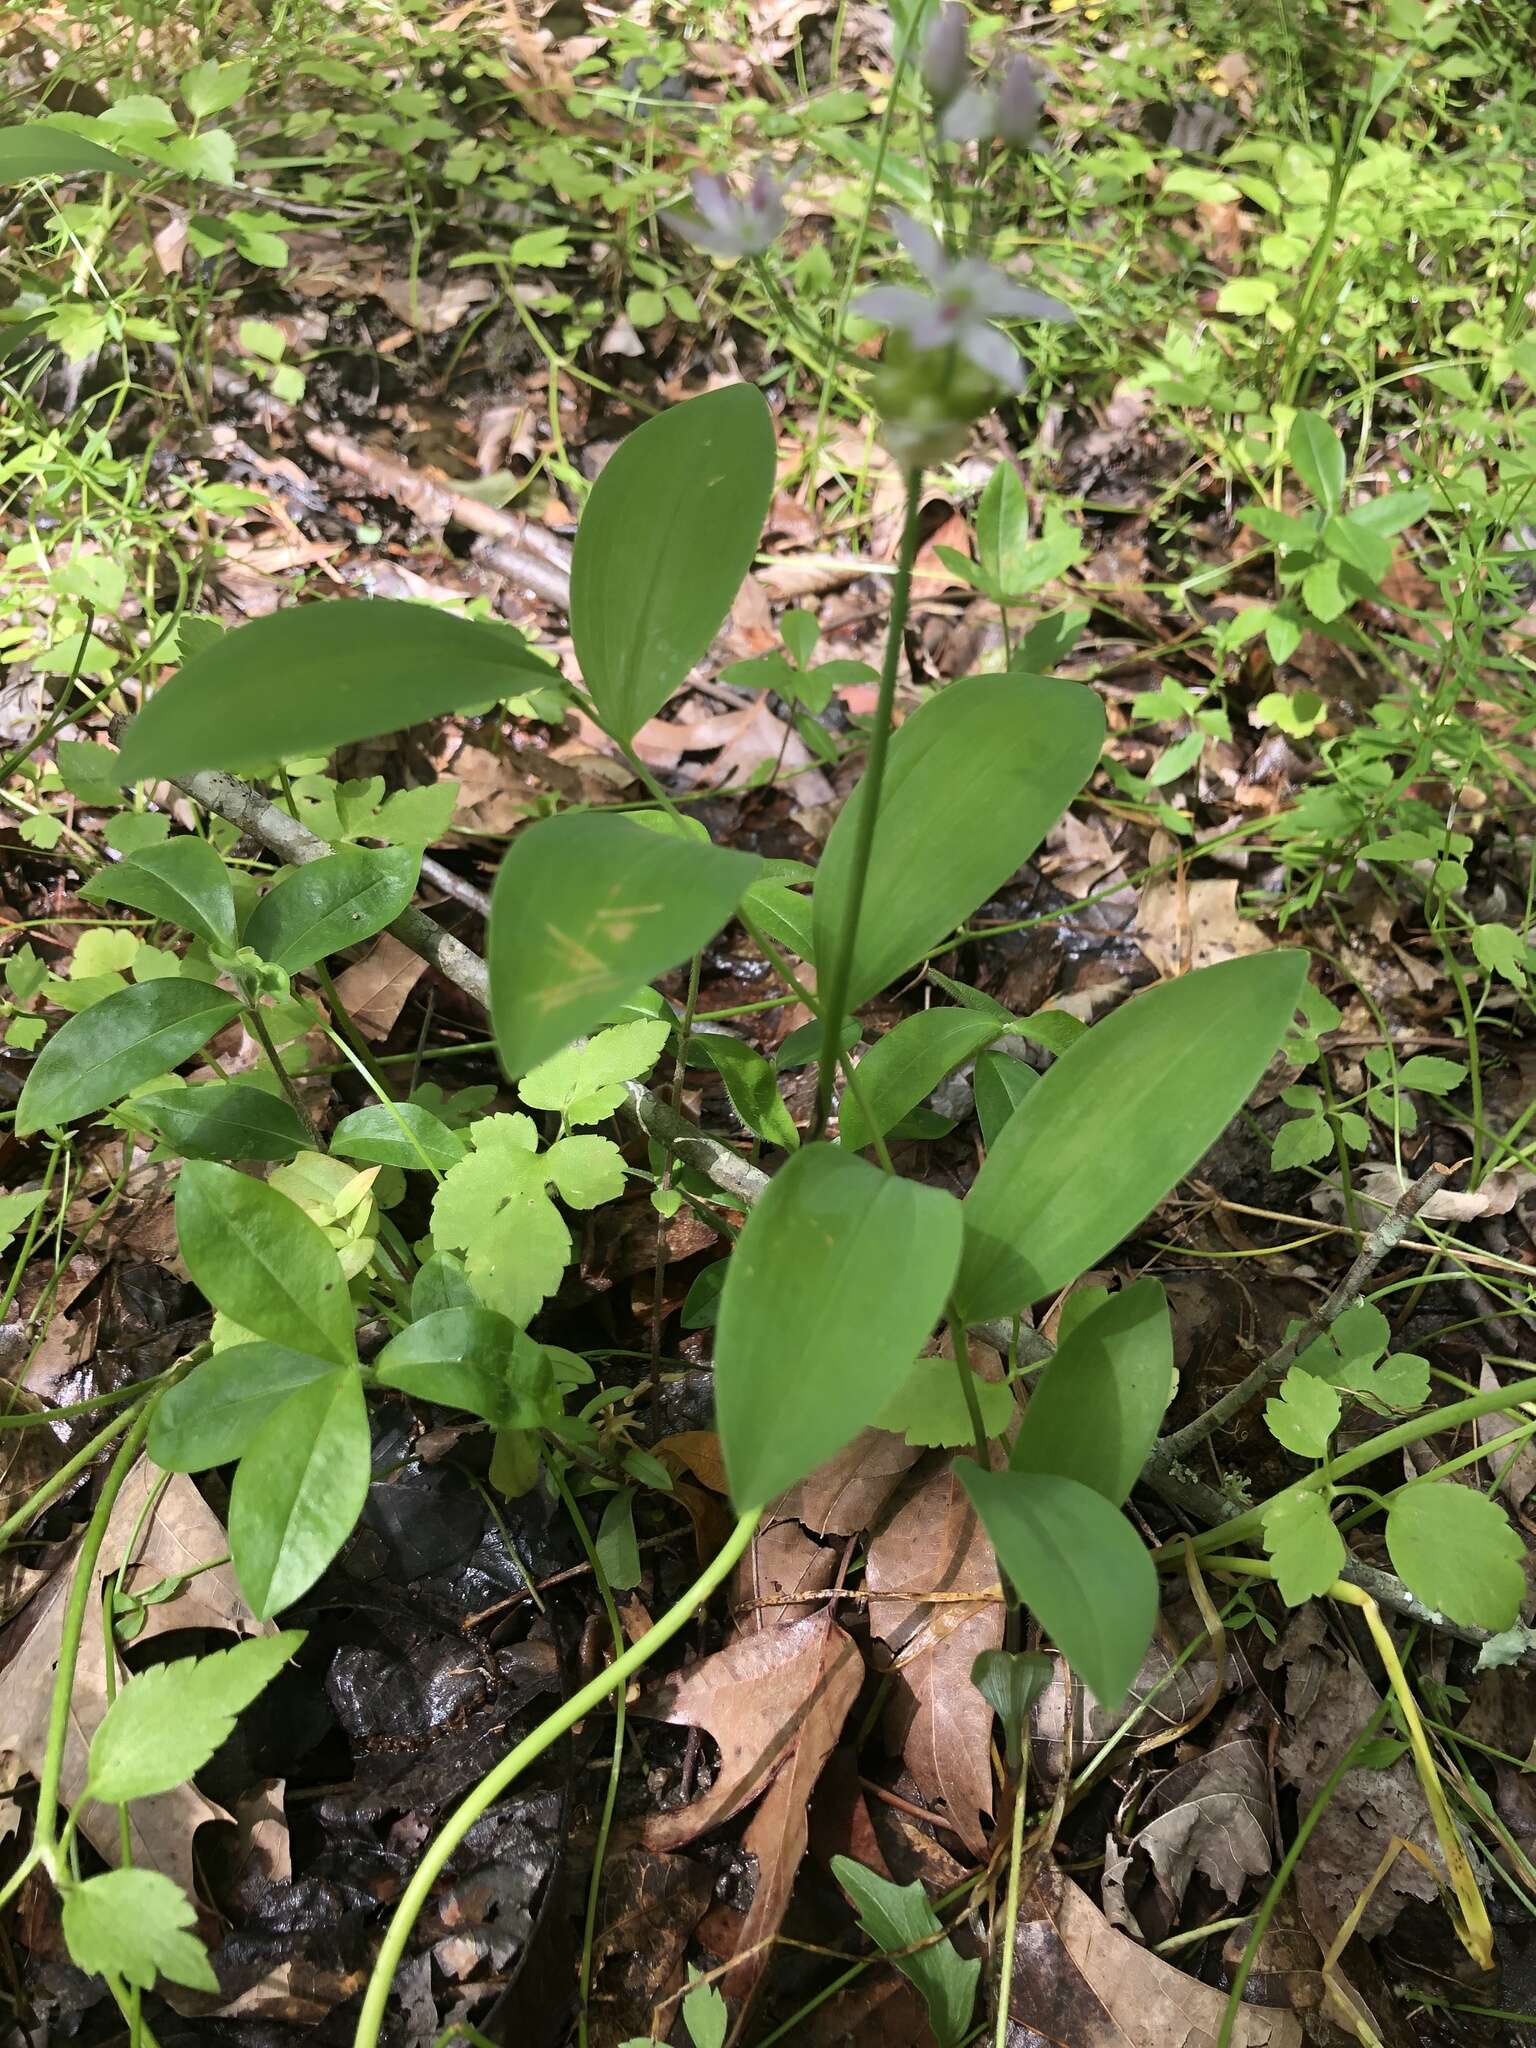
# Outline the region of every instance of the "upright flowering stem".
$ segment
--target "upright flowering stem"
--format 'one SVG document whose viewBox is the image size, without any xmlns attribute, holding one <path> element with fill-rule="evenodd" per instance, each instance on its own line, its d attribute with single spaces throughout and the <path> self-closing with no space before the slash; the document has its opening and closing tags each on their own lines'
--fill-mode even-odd
<svg viewBox="0 0 1536 2048">
<path fill-rule="evenodd" d="M 820 988 L 822 1031 L 815 1136 L 824 1130 L 830 1111 L 833 1084 L 838 1059 L 840 1030 L 850 988 L 854 951 L 878 814 L 892 724 L 895 686 L 909 604 L 912 574 L 917 548 L 921 500 L 921 470 L 912 467 L 905 475 L 906 504 L 872 734 L 860 790 L 857 829 L 852 856 L 850 889 L 837 953 Z"/>
</svg>

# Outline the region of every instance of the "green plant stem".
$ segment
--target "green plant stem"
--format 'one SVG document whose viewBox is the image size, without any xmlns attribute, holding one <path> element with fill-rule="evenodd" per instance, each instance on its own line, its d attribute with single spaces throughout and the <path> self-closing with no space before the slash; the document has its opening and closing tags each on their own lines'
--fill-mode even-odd
<svg viewBox="0 0 1536 2048">
<path fill-rule="evenodd" d="M 1302 1820 L 1262 1900 L 1230 1989 L 1216 2048 L 1230 2048 L 1245 1988 L 1263 1939 L 1311 1835 L 1362 1747 L 1375 1736 L 1386 1716 L 1391 1695 L 1383 1698 L 1369 1721 L 1345 1749 Z"/>
<path fill-rule="evenodd" d="M 615 1690 L 620 1688 L 681 1630 L 727 1576 L 756 1534 L 762 1511 L 755 1508 L 740 1517 L 722 1549 L 677 1602 L 660 1617 L 649 1632 L 536 1727 L 461 1802 L 424 1853 L 412 1879 L 395 1910 L 372 1970 L 352 2048 L 378 2048 L 394 1978 L 415 1924 L 447 1862 L 472 1826 L 528 1767 Z"/>
<path fill-rule="evenodd" d="M 137 1459 L 149 1427 L 153 1404 L 146 1403 L 131 1419 L 132 1425 L 113 1458 L 80 1546 L 61 1629 L 44 1756 L 39 1778 L 34 1840 L 49 1855 L 56 1844 L 58 1806 L 73 1687 L 84 1623 L 95 1581 L 95 1569 L 119 1492 Z"/>
<path fill-rule="evenodd" d="M 1335 1458 L 1331 1477 L 1336 1483 L 1384 1456 L 1444 1430 L 1456 1428 L 1485 1416 L 1536 1399 L 1536 1375 L 1453 1403 L 1389 1429 Z M 1199 1555 L 1226 1549 L 1258 1535 L 1265 1515 L 1279 1500 L 1296 1498 L 1316 1487 L 1318 1474 L 1299 1480 L 1250 1510 L 1190 1540 Z M 1183 1562 L 1183 1538 L 1178 1545 L 1166 1545 L 1153 1553 L 1155 1563 Z"/>
<path fill-rule="evenodd" d="M 966 1325 L 952 1305 L 946 1315 L 954 1357 L 972 1434 L 975 1460 L 984 1471 L 990 1468 L 988 1438 L 975 1387 L 975 1377 L 971 1366 Z"/>
<path fill-rule="evenodd" d="M 1021 1750 L 1021 1761 L 1016 1785 L 1010 1842 L 1009 1868 L 997 1995 L 995 2048 L 1006 2048 L 1009 2026 L 1009 2014 L 1016 1934 L 1019 1915 L 1022 1851 L 1026 1798 L 1028 1750 Z"/>
<path fill-rule="evenodd" d="M 28 1220 L 27 1227 L 10 1278 L 0 1298 L 0 1322 L 6 1318 L 18 1292 L 27 1264 L 44 1225 L 45 1205 L 65 1142 L 61 1137 L 51 1147 L 38 1200 Z"/>
<path fill-rule="evenodd" d="M 820 1136 L 829 1117 L 841 1026 L 851 982 L 854 949 L 862 909 L 890 739 L 896 680 L 908 611 L 913 567 L 917 550 L 921 504 L 921 471 L 912 468 L 905 475 L 906 503 L 869 752 L 857 799 L 859 806 L 849 872 L 849 891 L 837 951 L 819 998 L 822 1032 L 814 1138 Z"/>
<path fill-rule="evenodd" d="M 134 1420 L 137 1410 L 116 1417 L 76 1452 L 0 1525 L 0 1549 L 6 1545 L 73 1482 Z"/>
<path fill-rule="evenodd" d="M 259 999 L 253 991 L 246 989 L 245 1016 L 264 1053 L 285 1097 L 289 1102 L 309 1136 L 312 1148 L 317 1151 L 325 1150 L 323 1144 L 292 1077 L 283 1066 L 277 1049 L 272 1039 L 261 1010 Z"/>
<path fill-rule="evenodd" d="M 613 1749 L 595 1845 L 584 1915 L 582 1943 L 579 1966 L 577 2023 L 579 2048 L 588 2048 L 588 2016 L 593 1964 L 593 1952 L 605 1857 L 619 1789 L 626 1716 L 624 1691 L 621 1687 L 616 1698 Z M 623 1629 L 597 1547 L 563 1473 L 552 1460 L 547 1467 L 587 1558 L 609 1626 L 616 1657 L 623 1654 Z"/>
</svg>

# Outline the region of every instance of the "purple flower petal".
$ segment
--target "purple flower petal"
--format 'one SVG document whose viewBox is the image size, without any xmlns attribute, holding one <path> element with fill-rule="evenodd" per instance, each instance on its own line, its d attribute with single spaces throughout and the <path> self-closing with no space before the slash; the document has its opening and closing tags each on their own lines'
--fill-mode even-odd
<svg viewBox="0 0 1536 2048">
<path fill-rule="evenodd" d="M 985 374 L 1015 393 L 1022 389 L 1024 381 L 1020 353 L 1013 343 L 995 327 L 974 322 L 967 325 L 959 343 L 961 350 L 971 362 Z"/>
<path fill-rule="evenodd" d="M 855 301 L 852 310 L 861 317 L 888 327 L 908 332 L 932 310 L 934 303 L 927 295 L 912 287 L 902 286 L 878 286 L 864 292 Z"/>
<path fill-rule="evenodd" d="M 893 231 L 914 266 L 930 284 L 939 285 L 947 278 L 948 266 L 943 249 L 936 235 L 927 227 L 901 211 L 893 210 L 889 217 Z"/>
<path fill-rule="evenodd" d="M 715 228 L 724 231 L 736 225 L 740 212 L 740 207 L 724 178 L 716 174 L 695 171 L 691 181 L 695 203 L 702 217 Z"/>
</svg>

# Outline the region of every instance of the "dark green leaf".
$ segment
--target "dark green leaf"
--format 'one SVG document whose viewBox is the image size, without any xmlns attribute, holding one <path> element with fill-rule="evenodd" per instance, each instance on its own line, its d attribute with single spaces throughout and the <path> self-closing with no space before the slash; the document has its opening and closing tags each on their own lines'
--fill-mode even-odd
<svg viewBox="0 0 1536 2048">
<path fill-rule="evenodd" d="M 1262 953 L 1201 969 L 1131 999 L 1061 1055 L 1031 1095 L 1027 1112 L 1004 1127 L 966 1199 L 966 1252 L 955 1295 L 968 1321 L 1009 1313 L 1066 1285 L 1132 1230 L 1215 1141 L 1261 1076 L 1291 1019 L 1306 980 L 1307 955 L 1295 950 Z"/>
<path fill-rule="evenodd" d="M 1054 1643 L 1102 1706 L 1114 1711 L 1121 1704 L 1150 1646 L 1158 1609 L 1157 1575 L 1149 1556 L 1122 1513 L 1097 1492 L 1075 1480 L 1053 1474 L 985 1471 L 963 1458 L 955 1465 L 1008 1577 Z"/>
<path fill-rule="evenodd" d="M 1000 1052 L 986 1052 L 977 1059 L 973 1081 L 975 1105 L 984 1145 L 990 1151 L 1003 1128 L 1040 1080 L 1039 1072 L 1020 1061 Z"/>
<path fill-rule="evenodd" d="M 730 609 L 755 553 L 773 491 L 776 451 L 771 414 L 757 387 L 738 383 L 689 400 L 647 421 L 624 440 L 599 474 L 581 518 L 572 561 L 570 619 L 577 662 L 603 723 L 626 743 L 703 657 Z"/>
<path fill-rule="evenodd" d="M 150 1457 L 165 1470 L 191 1473 L 208 1469 L 240 1458 L 279 1402 L 296 1389 L 335 1371 L 335 1364 L 259 1340 L 220 1351 L 163 1394 L 154 1411 L 147 1446 Z"/>
<path fill-rule="evenodd" d="M 634 1489 L 625 1487 L 611 1496 L 605 1505 L 595 1540 L 595 1547 L 605 1575 L 611 1587 L 626 1591 L 638 1585 L 641 1577 L 641 1566 L 633 1514 Z"/>
<path fill-rule="evenodd" d="M 748 1129 L 766 1142 L 794 1151 L 800 1143 L 798 1131 L 779 1092 L 777 1070 L 753 1047 L 722 1032 L 698 1032 L 690 1039 L 690 1065 L 706 1061 L 720 1074 L 733 1107 Z"/>
<path fill-rule="evenodd" d="M 550 1365 L 541 1348 L 508 1319 L 492 1311 L 474 1306 L 445 1308 L 415 1321 L 386 1345 L 376 1361 L 376 1376 L 383 1385 L 399 1388 L 421 1398 L 479 1415 L 500 1429 L 537 1428 L 547 1421 L 554 1382 Z"/>
<path fill-rule="evenodd" d="M 206 840 L 185 836 L 145 849 L 96 873 L 80 892 L 85 901 L 122 903 L 192 932 L 217 949 L 232 949 L 236 941 L 235 905 L 229 872 L 222 858 Z"/>
<path fill-rule="evenodd" d="M 1346 473 L 1345 451 L 1337 434 L 1323 414 L 1304 410 L 1294 417 L 1287 440 L 1287 450 L 1297 475 L 1316 500 L 1331 512 L 1337 512 L 1341 503 Z"/>
<path fill-rule="evenodd" d="M 68 1020 L 46 1044 L 33 1064 L 16 1110 L 15 1135 L 25 1136 L 41 1128 L 79 1118 L 123 1099 L 131 1090 L 178 1067 L 238 1014 L 238 1002 L 209 983 L 164 977 L 124 988 Z"/>
<path fill-rule="evenodd" d="M 304 1631 L 288 1631 L 265 1637 L 256 1637 L 208 1655 L 159 1664 L 130 1678 L 108 1709 L 90 1741 L 86 1796 L 113 1805 L 164 1794 L 188 1780 L 210 1759 L 232 1731 L 236 1717 L 263 1690 L 304 1643 Z"/>
<path fill-rule="evenodd" d="M 737 1507 L 761 1505 L 831 1456 L 877 1416 L 904 1378 L 944 1306 L 959 1254 L 960 1207 L 946 1192 L 886 1175 L 843 1149 L 818 1144 L 802 1148 L 781 1168 L 748 1218 L 730 1262 L 719 1311 L 715 1369 L 718 1428 Z"/>
<path fill-rule="evenodd" d="M 428 1110 L 409 1102 L 396 1102 L 392 1105 L 374 1104 L 348 1115 L 336 1126 L 329 1146 L 334 1155 L 367 1164 L 387 1164 L 417 1170 L 426 1165 L 444 1172 L 465 1156 L 464 1142 Z"/>
<path fill-rule="evenodd" d="M 462 620 L 413 601 L 373 599 L 311 603 L 277 611 L 232 629 L 184 664 L 130 724 L 122 746 L 122 771 L 127 781 L 180 777 L 204 769 L 249 770 L 308 754 L 327 754 L 343 744 L 408 728 L 436 716 L 486 705 L 553 675 L 510 627 Z"/>
<path fill-rule="evenodd" d="M 139 171 L 132 163 L 73 131 L 38 122 L 0 128 L 0 184 L 13 184 L 36 178 L 73 175 L 99 171 L 137 176 Z"/>
<path fill-rule="evenodd" d="M 1035 1384 L 1009 1460 L 1013 1470 L 1056 1474 L 1075 1479 L 1119 1506 L 1127 1499 L 1154 1441 L 1172 1392 L 1173 1348 L 1166 1298 L 1160 1284 L 1149 1276 L 1121 1291 L 1071 1330 Z"/>
<path fill-rule="evenodd" d="M 186 1158 L 222 1160 L 288 1160 L 313 1141 L 290 1103 L 247 1083 L 213 1083 L 164 1091 L 135 1098 L 133 1109 L 147 1118 L 158 1136 Z"/>
<path fill-rule="evenodd" d="M 861 1150 L 889 1131 L 951 1072 L 995 1038 L 1003 1027 L 994 1020 L 962 1007 L 923 1010 L 903 1019 L 875 1043 L 856 1068 L 856 1086 L 846 1087 L 839 1108 L 839 1141 L 850 1150 Z"/>
<path fill-rule="evenodd" d="M 1028 858 L 1097 762 L 1104 728 L 1102 707 L 1092 691 L 1079 684 L 1048 678 L 1008 675 L 972 678 L 945 687 L 910 718 L 892 740 L 854 959 L 848 1007 L 856 1008 L 943 940 Z M 869 786 L 861 782 L 832 829 L 819 870 L 814 897 L 814 954 L 823 965 L 836 957 L 845 921 L 858 816 Z"/>
<path fill-rule="evenodd" d="M 220 1987 L 203 1945 L 194 1932 L 197 1912 L 181 1888 L 161 1872 L 140 1868 L 109 1870 L 79 1883 L 71 1883 L 63 1896 L 62 1927 L 69 1954 L 79 1969 L 91 1974 L 109 1974 L 142 1989 L 152 1989 L 157 1976 L 202 1992 L 220 1994 Z"/>
<path fill-rule="evenodd" d="M 782 1074 L 815 1062 L 819 1058 L 822 1042 L 822 1028 L 818 1020 L 814 1020 L 791 1031 L 774 1052 L 774 1065 Z M 860 1025 L 853 1018 L 845 1018 L 838 1036 L 838 1049 L 840 1053 L 846 1052 L 859 1042 L 861 1035 Z"/>
<path fill-rule="evenodd" d="M 902 1887 L 844 1856 L 835 1856 L 831 1863 L 832 1873 L 852 1901 L 862 1929 L 923 1995 L 937 2048 L 958 2048 L 969 2036 L 981 1966 L 978 1958 L 962 1959 L 948 1937 L 940 1938 L 943 1929 L 919 1881 Z"/>
<path fill-rule="evenodd" d="M 250 1333 L 293 1352 L 347 1363 L 355 1357 L 353 1308 L 339 1259 L 323 1232 L 297 1204 L 266 1184 L 222 1165 L 191 1161 L 180 1175 L 175 1198 L 176 1222 L 183 1260 L 193 1281 L 213 1305 Z"/>
<path fill-rule="evenodd" d="M 971 1680 L 997 1715 L 1008 1735 L 1016 1737 L 1024 1728 L 1033 1703 L 1042 1695 L 1056 1674 L 1053 1659 L 1041 1653 L 991 1650 L 978 1653 L 971 1668 Z"/>
<path fill-rule="evenodd" d="M 700 949 L 727 922 L 761 865 L 755 857 L 656 832 L 611 813 L 568 813 L 536 824 L 519 835 L 502 861 L 495 884 L 488 930 L 492 1020 L 502 1066 L 514 1079 L 605 1019 L 621 999 Z"/>
<path fill-rule="evenodd" d="M 370 1443 L 367 1412 L 358 1371 L 349 1365 L 290 1394 L 271 1414 L 236 1468 L 227 1521 L 231 1553 L 242 1590 L 256 1615 L 264 1620 L 292 1603 L 312 1586 L 337 1553 L 362 1511 L 370 1479 Z"/>
<path fill-rule="evenodd" d="M 722 1259 L 703 1269 L 692 1282 L 679 1317 L 683 1328 L 691 1330 L 714 1327 L 718 1318 L 719 1300 L 730 1261 Z"/>
<path fill-rule="evenodd" d="M 352 847 L 286 872 L 257 905 L 245 928 L 242 939 L 264 959 L 292 973 L 381 931 L 408 905 L 415 888 L 420 860 L 419 848 L 397 847 L 376 850 Z"/>
</svg>

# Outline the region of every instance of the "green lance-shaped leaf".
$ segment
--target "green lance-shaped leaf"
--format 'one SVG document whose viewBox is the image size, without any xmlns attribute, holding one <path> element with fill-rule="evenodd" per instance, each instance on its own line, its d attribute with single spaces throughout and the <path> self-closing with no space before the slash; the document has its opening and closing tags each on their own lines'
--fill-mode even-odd
<svg viewBox="0 0 1536 2048">
<path fill-rule="evenodd" d="M 225 1166 L 201 1161 L 188 1163 L 176 1184 L 175 1213 L 182 1258 L 193 1280 L 212 1304 L 254 1335 L 289 1350 L 345 1364 L 355 1357 L 353 1308 L 340 1262 L 322 1230 L 297 1204 L 270 1186 Z"/>
<path fill-rule="evenodd" d="M 344 1117 L 331 1135 L 330 1148 L 334 1155 L 365 1164 L 389 1164 L 413 1170 L 429 1166 L 443 1172 L 465 1157 L 466 1146 L 461 1138 L 428 1110 L 411 1102 L 375 1103 Z"/>
<path fill-rule="evenodd" d="M 956 2048 L 968 2038 L 981 1966 L 978 1958 L 962 1959 L 950 1939 L 941 1937 L 942 1926 L 919 1882 L 899 1886 L 847 1857 L 833 1857 L 831 1871 L 853 1903 L 862 1929 L 922 1994 L 938 2048 Z"/>
<path fill-rule="evenodd" d="M 947 686 L 915 713 L 892 739 L 854 955 L 848 1007 L 855 1009 L 941 942 L 1020 867 L 1092 772 L 1102 744 L 1103 712 L 1096 695 L 1083 685 L 1051 678 L 1008 675 L 972 678 Z M 868 788 L 861 783 L 833 826 L 818 871 L 814 894 L 813 953 L 823 966 L 837 957 L 852 885 L 857 819 Z"/>
<path fill-rule="evenodd" d="M 901 1020 L 878 1040 L 857 1067 L 857 1087 L 846 1089 L 839 1111 L 840 1141 L 851 1150 L 861 1150 L 892 1129 L 950 1073 L 1009 1027 L 966 1008 L 940 1008 L 921 1011 Z"/>
<path fill-rule="evenodd" d="M 1046 1473 L 987 1472 L 962 1457 L 956 1467 L 1008 1577 L 1054 1643 L 1102 1705 L 1112 1710 L 1123 1701 L 1151 1642 L 1158 1608 L 1157 1576 L 1151 1559 L 1123 1514 L 1096 1491 L 1071 1478 Z"/>
<path fill-rule="evenodd" d="M 717 1419 L 733 1496 L 740 1509 L 761 1505 L 831 1456 L 877 1416 L 903 1381 L 944 1306 L 959 1255 L 960 1207 L 946 1192 L 886 1175 L 843 1149 L 820 1144 L 802 1148 L 781 1168 L 752 1212 L 731 1258 L 720 1302 L 715 1360 Z"/>
<path fill-rule="evenodd" d="M 1214 1142 L 1257 1083 L 1291 1019 L 1305 982 L 1307 955 L 1293 950 L 1255 955 L 1205 968 L 1131 999 L 1062 1054 L 998 1136 L 965 1202 L 966 1244 L 956 1301 L 969 1321 L 1009 1313 L 1066 1285 L 1132 1230 Z"/>
<path fill-rule="evenodd" d="M 178 778 L 206 769 L 248 770 L 397 731 L 447 713 L 475 709 L 555 676 L 513 628 L 467 621 L 410 601 L 373 599 L 312 603 L 272 613 L 233 629 L 193 656 L 132 721 L 123 741 L 121 767 L 125 779 Z"/>
<path fill-rule="evenodd" d="M 85 901 L 121 903 L 183 928 L 206 940 L 210 945 L 227 951 L 236 944 L 236 910 L 229 871 L 219 853 L 206 841 L 189 835 L 147 848 L 98 872 L 80 892 Z"/>
<path fill-rule="evenodd" d="M 775 445 L 771 414 L 757 387 L 739 383 L 686 401 L 647 422 L 628 436 L 600 472 L 581 518 L 572 562 L 570 614 L 573 643 L 585 684 L 609 732 L 626 742 L 662 705 L 706 652 L 726 617 L 753 558 L 774 489 Z"/>
<path fill-rule="evenodd" d="M 286 872 L 258 903 L 245 928 L 243 940 L 264 959 L 292 974 L 342 949 L 372 937 L 399 916 L 414 892 L 420 861 L 419 849 L 397 847 L 384 849 L 349 848 Z"/>
<path fill-rule="evenodd" d="M 1341 504 L 1347 466 L 1345 450 L 1339 436 L 1325 417 L 1316 411 L 1303 411 L 1296 414 L 1287 437 L 1287 452 L 1297 475 L 1318 502 L 1330 513 L 1337 513 Z"/>
<path fill-rule="evenodd" d="M 357 1369 L 348 1365 L 293 1392 L 271 1414 L 238 1464 L 231 1492 L 228 1525 L 231 1554 L 240 1585 L 254 1612 L 264 1620 L 295 1601 L 314 1584 L 338 1552 L 362 1510 L 370 1480 L 370 1441 L 366 1406 Z"/>
<path fill-rule="evenodd" d="M 1034 1386 L 1009 1459 L 1012 1470 L 1054 1474 L 1078 1480 L 1118 1506 L 1126 1500 L 1150 1451 L 1172 1391 L 1173 1346 L 1166 1299 L 1161 1283 L 1147 1277 L 1112 1297 L 1069 1332 Z"/>
<path fill-rule="evenodd" d="M 0 185 L 10 185 L 36 178 L 77 175 L 92 172 L 138 175 L 136 166 L 93 141 L 70 130 L 40 121 L 0 128 Z"/>
<path fill-rule="evenodd" d="M 239 1004 L 223 991 L 202 982 L 172 978 L 152 980 L 122 989 L 68 1020 L 45 1045 L 34 1063 L 16 1109 L 16 1136 L 85 1116 L 119 1101 L 135 1088 L 174 1069 L 196 1052 L 238 1013 Z"/>
<path fill-rule="evenodd" d="M 611 813 L 566 813 L 521 832 L 502 861 L 494 887 L 489 928 L 491 1010 L 499 1057 L 508 1076 L 518 1077 L 602 1021 L 625 996 L 698 951 L 726 923 L 762 865 L 756 857 L 653 831 Z"/>
<path fill-rule="evenodd" d="M 314 1142 L 288 1101 L 249 1084 L 220 1082 L 170 1089 L 135 1098 L 133 1110 L 147 1118 L 158 1136 L 186 1159 L 287 1161 Z"/>
</svg>

